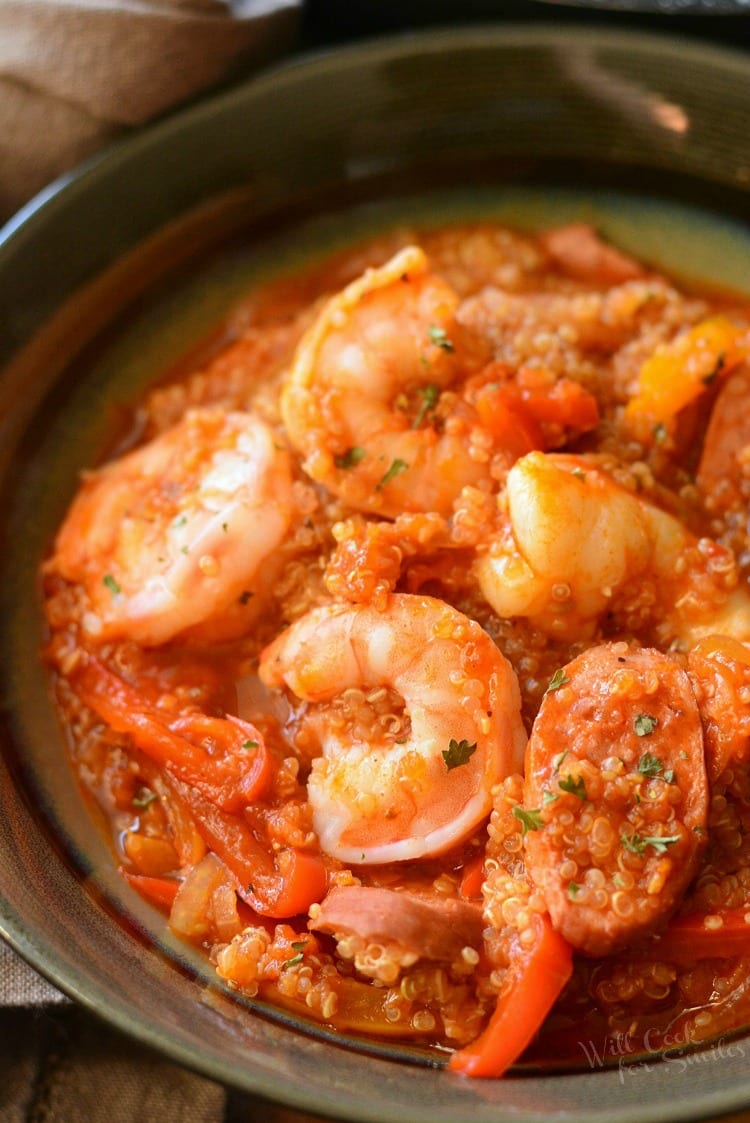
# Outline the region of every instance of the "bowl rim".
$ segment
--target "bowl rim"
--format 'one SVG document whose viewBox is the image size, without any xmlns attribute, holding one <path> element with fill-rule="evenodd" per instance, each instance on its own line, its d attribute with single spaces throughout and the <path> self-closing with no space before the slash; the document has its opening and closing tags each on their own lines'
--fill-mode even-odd
<svg viewBox="0 0 750 1123">
<path fill-rule="evenodd" d="M 701 60 L 726 68 L 733 64 L 739 77 L 747 79 L 748 51 L 742 47 L 703 42 L 685 34 L 675 35 L 663 27 L 648 31 L 627 27 L 609 28 L 583 23 L 560 25 L 545 20 L 542 24 L 520 21 L 459 24 L 374 36 L 349 44 L 320 47 L 305 51 L 269 65 L 250 78 L 169 112 L 154 121 L 107 145 L 42 188 L 0 227 L 0 265 L 6 251 L 36 222 L 55 210 L 61 195 L 68 197 L 86 186 L 91 178 L 142 150 L 161 143 L 171 133 L 222 111 L 243 100 L 251 89 L 257 91 L 294 81 L 301 69 L 310 74 L 337 64 L 344 65 L 367 59 L 373 51 L 387 53 L 392 59 L 412 52 L 415 46 L 435 52 L 454 46 L 486 46 L 490 37 L 497 45 L 534 44 L 551 46 L 567 41 L 576 45 L 617 46 L 626 40 L 639 50 L 658 50 L 660 54 L 678 57 L 689 54 L 694 61 Z"/>
<path fill-rule="evenodd" d="M 302 78 L 326 77 L 332 68 L 344 70 L 360 62 L 393 60 L 415 53 L 440 53 L 446 50 L 531 45 L 543 47 L 589 46 L 601 48 L 620 47 L 625 43 L 639 51 L 677 59 L 689 55 L 690 59 L 736 73 L 738 79 L 747 81 L 748 52 L 744 48 L 709 44 L 681 35 L 627 28 L 610 29 L 581 24 L 562 26 L 513 21 L 509 23 L 486 22 L 401 32 L 304 52 L 270 66 L 249 79 L 172 112 L 103 149 L 41 190 L 0 228 L 0 275 L 12 265 L 14 254 L 23 252 L 26 238 L 39 236 L 74 196 L 84 194 L 97 180 L 191 125 L 213 118 L 256 94 L 282 90 Z M 83 984 L 76 969 L 64 966 L 0 894 L 0 935 L 30 966 L 64 994 L 119 1031 L 181 1065 L 220 1083 L 303 1111 L 313 1109 L 340 1118 L 352 1118 L 336 1102 L 335 1095 L 311 1097 L 281 1077 L 256 1072 L 247 1080 L 232 1079 L 232 1070 L 175 1039 L 131 1009 L 126 997 L 115 1000 L 96 984 Z M 682 1102 L 677 1096 L 673 1104 L 660 1107 L 660 1120 L 687 1120 L 739 1109 L 750 1105 L 750 1076 L 747 1081 Z M 642 1109 L 612 1107 L 603 1118 L 609 1123 L 637 1123 L 649 1117 Z M 376 1123 L 385 1116 L 363 1104 L 358 1118 Z M 540 1123 L 549 1117 L 531 1112 L 518 1117 L 529 1123 Z"/>
</svg>

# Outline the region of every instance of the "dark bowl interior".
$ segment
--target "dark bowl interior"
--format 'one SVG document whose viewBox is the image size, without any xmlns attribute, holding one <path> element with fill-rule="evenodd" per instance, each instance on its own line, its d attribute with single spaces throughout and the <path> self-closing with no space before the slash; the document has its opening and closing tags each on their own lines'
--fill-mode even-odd
<svg viewBox="0 0 750 1123">
<path fill-rule="evenodd" d="M 237 1002 L 219 987 L 199 955 L 164 932 L 164 919 L 120 882 L 108 847 L 74 781 L 41 671 L 38 565 L 75 487 L 76 473 L 109 446 L 138 390 L 196 341 L 254 278 L 283 270 L 332 246 L 389 223 L 489 215 L 532 227 L 567 216 L 590 217 L 629 248 L 681 273 L 749 289 L 750 97 L 745 56 L 647 36 L 523 27 L 483 28 L 402 37 L 301 60 L 176 116 L 116 147 L 31 204 L 5 229 L 0 249 L 0 536 L 0 672 L 2 679 L 0 803 L 0 929 L 21 954 L 67 993 L 133 1036 L 220 1081 L 308 1110 L 359 1120 L 576 1120 L 685 1120 L 750 1104 L 750 1081 L 744 1060 L 750 1038 L 718 1043 L 690 1057 L 656 1061 L 614 1056 L 600 1064 L 609 1042 L 581 1043 L 581 1070 L 540 1074 L 526 1069 L 499 1081 L 467 1082 L 437 1071 L 420 1052 L 342 1040 L 257 1005 Z"/>
</svg>

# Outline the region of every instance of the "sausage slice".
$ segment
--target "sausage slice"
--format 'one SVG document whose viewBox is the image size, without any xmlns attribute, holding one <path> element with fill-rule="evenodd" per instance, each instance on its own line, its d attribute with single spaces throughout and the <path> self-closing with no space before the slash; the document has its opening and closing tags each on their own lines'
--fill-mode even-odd
<svg viewBox="0 0 750 1123">
<path fill-rule="evenodd" d="M 635 260 L 602 240 L 593 227 L 585 223 L 574 223 L 544 232 L 539 238 L 555 264 L 569 276 L 582 281 L 605 285 L 615 285 L 644 276 L 644 270 Z"/>
<path fill-rule="evenodd" d="M 451 963 L 465 947 L 481 948 L 483 923 L 481 904 L 451 898 L 429 897 L 377 887 L 349 886 L 332 889 L 318 907 L 308 925 L 310 929 L 333 935 L 337 940 L 354 934 L 366 942 L 395 944 L 409 954 L 412 959 L 423 958 Z"/>
<path fill-rule="evenodd" d="M 554 927 L 577 949 L 589 955 L 606 955 L 651 932 L 669 918 L 693 876 L 706 841 L 708 794 L 701 720 L 688 675 L 675 661 L 653 649 L 631 650 L 624 642 L 598 646 L 577 657 L 553 678 L 534 725 L 527 750 L 524 795 L 528 874 L 544 895 Z"/>
</svg>

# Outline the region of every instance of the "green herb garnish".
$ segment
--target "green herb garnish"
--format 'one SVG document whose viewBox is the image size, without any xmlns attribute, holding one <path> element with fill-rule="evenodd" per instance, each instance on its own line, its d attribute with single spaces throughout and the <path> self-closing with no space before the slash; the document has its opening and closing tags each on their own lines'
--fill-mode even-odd
<svg viewBox="0 0 750 1123">
<path fill-rule="evenodd" d="M 440 396 L 440 387 L 435 384 L 429 384 L 419 390 L 422 397 L 422 402 L 412 424 L 413 429 L 419 428 L 427 413 L 434 409 Z"/>
<path fill-rule="evenodd" d="M 379 492 L 397 476 L 406 470 L 409 466 L 407 462 L 399 458 L 395 458 L 386 472 L 376 486 L 375 490 Z"/>
<path fill-rule="evenodd" d="M 570 680 L 562 668 L 558 668 L 554 673 L 549 683 L 545 693 L 554 692 L 570 681 Z"/>
<path fill-rule="evenodd" d="M 636 832 L 632 836 L 621 835 L 621 842 L 624 848 L 634 854 L 642 855 L 647 847 L 650 846 L 655 850 L 657 854 L 662 854 L 666 851 L 667 847 L 680 841 L 680 836 L 642 836 Z"/>
<path fill-rule="evenodd" d="M 259 746 L 259 742 L 252 740 L 246 740 L 241 746 L 243 750 L 256 750 Z"/>
<path fill-rule="evenodd" d="M 641 756 L 636 771 L 647 777 L 655 777 L 663 772 L 663 764 L 660 759 L 647 752 Z"/>
<path fill-rule="evenodd" d="M 147 809 L 154 801 L 158 800 L 158 796 L 148 788 L 142 787 L 132 799 L 132 805 L 140 809 Z"/>
<path fill-rule="evenodd" d="M 365 450 L 360 446 L 353 446 L 344 453 L 334 456 L 334 463 L 337 468 L 342 469 L 350 469 L 358 464 L 365 457 Z"/>
<path fill-rule="evenodd" d="M 445 329 L 436 325 L 431 325 L 428 330 L 428 334 L 431 342 L 436 346 L 451 354 L 455 349 L 453 342 L 448 337 Z"/>
<path fill-rule="evenodd" d="M 658 724 L 658 719 L 652 715 L 641 713 L 634 718 L 634 727 L 636 734 L 640 737 L 647 736 L 654 732 Z"/>
<path fill-rule="evenodd" d="M 121 587 L 115 579 L 112 574 L 108 573 L 103 578 L 103 583 L 108 590 L 114 595 L 121 593 Z"/>
<path fill-rule="evenodd" d="M 574 796 L 583 801 L 587 801 L 585 783 L 582 777 L 573 777 L 570 773 L 567 778 L 559 780 L 558 783 L 561 790 Z"/>
<path fill-rule="evenodd" d="M 512 814 L 522 823 L 522 838 L 530 831 L 535 831 L 543 828 L 543 822 L 540 809 L 525 809 L 516 804 L 512 809 Z"/>
<path fill-rule="evenodd" d="M 442 754 L 447 770 L 450 771 L 455 768 L 466 764 L 477 749 L 477 743 L 471 744 L 465 739 L 458 742 L 454 739 L 450 739 L 448 750 L 443 750 Z"/>
</svg>

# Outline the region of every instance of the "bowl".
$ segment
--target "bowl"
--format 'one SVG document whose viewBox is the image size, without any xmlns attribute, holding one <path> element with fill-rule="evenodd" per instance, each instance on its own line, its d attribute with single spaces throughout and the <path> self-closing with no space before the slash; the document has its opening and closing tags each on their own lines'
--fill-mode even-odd
<svg viewBox="0 0 750 1123">
<path fill-rule="evenodd" d="M 715 1043 L 694 1054 L 632 1059 L 613 1040 L 582 1042 L 578 1071 L 539 1072 L 522 1067 L 501 1081 L 467 1081 L 436 1069 L 434 1057 L 385 1045 L 353 1042 L 255 1003 L 237 1001 L 220 986 L 198 953 L 166 934 L 164 919 L 122 883 L 101 832 L 75 783 L 42 673 L 38 567 L 84 465 L 96 460 L 122 423 L 124 403 L 201 337 L 250 282 L 395 220 L 493 214 L 525 226 L 584 216 L 643 257 L 735 289 L 748 284 L 750 185 L 750 95 L 746 55 L 643 34 L 524 26 L 484 27 L 408 35 L 299 59 L 162 122 L 103 154 L 38 197 L 5 228 L 0 245 L 0 581 L 2 710 L 0 714 L 0 930 L 24 958 L 70 996 L 130 1035 L 220 1082 L 305 1110 L 358 1121 L 561 1120 L 637 1121 L 699 1118 L 750 1105 L 749 1037 Z"/>
</svg>

